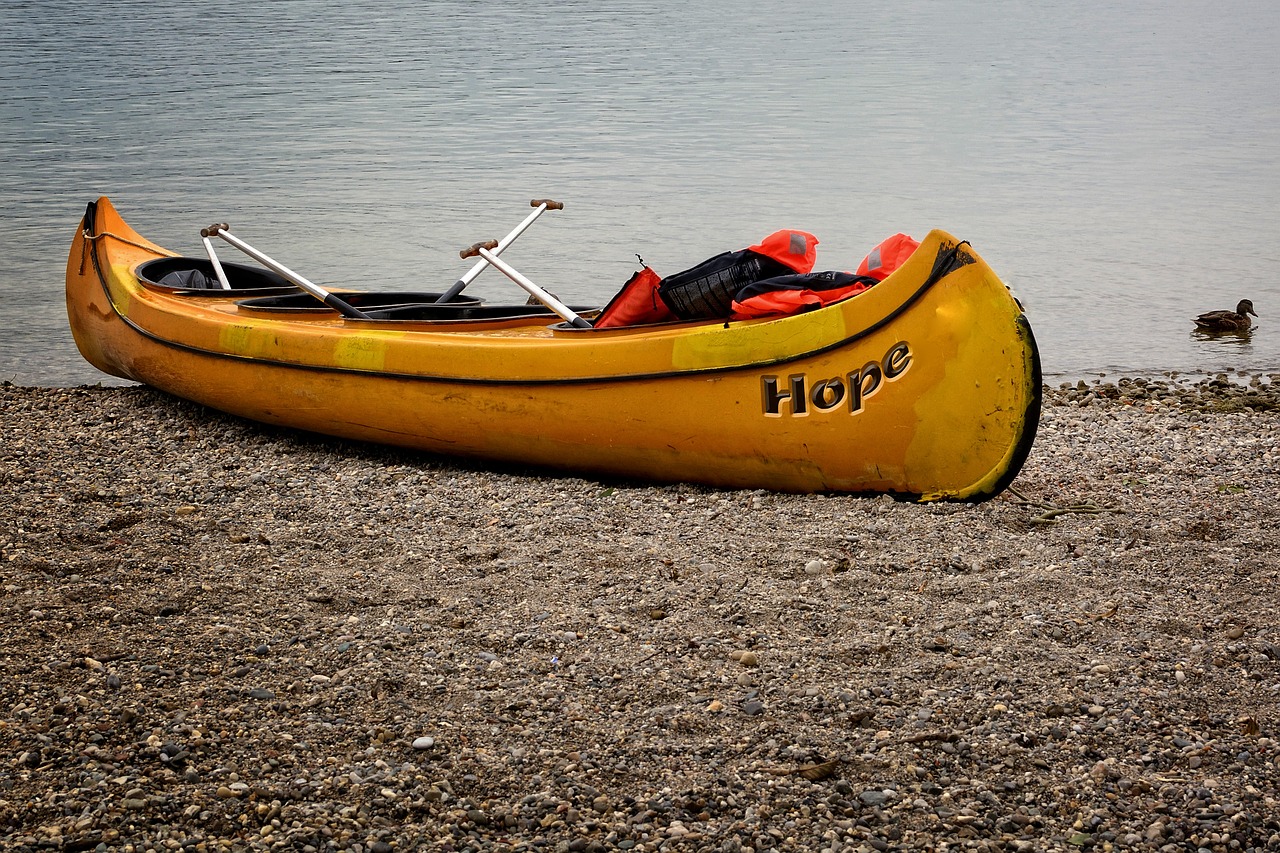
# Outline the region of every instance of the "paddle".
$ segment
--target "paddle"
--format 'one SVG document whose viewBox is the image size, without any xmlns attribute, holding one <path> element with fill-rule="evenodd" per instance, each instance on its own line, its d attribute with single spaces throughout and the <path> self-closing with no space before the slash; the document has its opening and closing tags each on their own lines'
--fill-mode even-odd
<svg viewBox="0 0 1280 853">
<path fill-rule="evenodd" d="M 546 210 L 561 210 L 565 207 L 562 203 L 549 199 L 534 199 L 529 203 L 536 209 L 503 239 L 496 242 L 492 254 L 499 255 L 512 243 Z M 483 258 L 437 299 L 437 303 L 447 303 L 456 296 L 488 266 L 490 262 Z"/>
<path fill-rule="evenodd" d="M 353 319 L 371 319 L 368 315 L 331 293 L 259 251 L 230 233 L 228 223 L 215 223 L 199 232 L 212 256 L 213 249 L 207 238 L 217 236 L 287 279 L 337 311 L 345 317 Z"/>
<path fill-rule="evenodd" d="M 499 241 L 491 240 L 475 244 L 460 252 L 460 257 L 465 258 L 478 255 L 571 325 L 577 328 L 592 328 L 591 323 L 579 316 L 547 291 L 535 284 L 497 256 L 494 250 L 499 246 Z"/>
<path fill-rule="evenodd" d="M 209 238 L 202 231 L 202 241 L 215 273 L 222 289 L 227 290 L 232 290 L 231 286 Z"/>
</svg>

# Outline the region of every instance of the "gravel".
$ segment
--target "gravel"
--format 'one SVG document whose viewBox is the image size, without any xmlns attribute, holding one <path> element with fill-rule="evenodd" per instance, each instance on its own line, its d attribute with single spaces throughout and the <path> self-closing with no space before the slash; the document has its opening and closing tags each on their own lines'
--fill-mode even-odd
<svg viewBox="0 0 1280 853">
<path fill-rule="evenodd" d="M 613 482 L 466 463 L 279 430 L 237 420 L 144 388 L 0 388 L 0 577 L 3 630 L 0 684 L 0 848 L 7 850 L 569 851 L 1280 850 L 1280 562 L 1273 549 L 1280 489 L 1280 377 L 1125 379 L 1049 389 L 1036 446 L 1012 489 L 980 506 Z"/>
</svg>

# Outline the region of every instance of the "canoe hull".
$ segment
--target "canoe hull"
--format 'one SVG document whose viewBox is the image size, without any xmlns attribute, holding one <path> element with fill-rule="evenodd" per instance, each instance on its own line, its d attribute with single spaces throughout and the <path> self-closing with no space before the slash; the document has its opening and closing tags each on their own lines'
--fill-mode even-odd
<svg viewBox="0 0 1280 853">
<path fill-rule="evenodd" d="M 286 427 L 439 453 L 648 480 L 802 492 L 886 493 L 921 499 L 980 500 L 997 493 L 1015 476 L 1032 443 L 1039 414 L 1039 363 L 1030 326 L 1003 284 L 975 254 L 925 287 L 922 275 L 894 298 L 892 277 L 876 287 L 881 305 L 866 301 L 872 322 L 835 307 L 783 320 L 636 330 L 571 332 L 529 327 L 449 331 L 446 324 L 378 324 L 254 317 L 227 299 L 199 300 L 148 291 L 131 272 L 138 264 L 166 252 L 130 230 L 103 198 L 74 243 L 68 265 L 68 311 L 77 346 L 96 368 L 232 414 Z M 956 241 L 941 235 L 934 254 Z"/>
</svg>

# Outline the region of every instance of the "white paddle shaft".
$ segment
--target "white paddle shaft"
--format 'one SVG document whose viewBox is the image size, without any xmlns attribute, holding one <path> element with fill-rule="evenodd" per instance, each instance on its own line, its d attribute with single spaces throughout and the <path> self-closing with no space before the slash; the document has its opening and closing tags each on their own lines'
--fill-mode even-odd
<svg viewBox="0 0 1280 853">
<path fill-rule="evenodd" d="M 208 236 L 202 236 L 202 241 L 222 289 L 227 290 L 232 289 L 224 270 Z"/>
<path fill-rule="evenodd" d="M 499 255 L 519 237 L 544 212 L 549 209 L 562 209 L 564 204 L 548 200 L 536 200 L 535 209 L 505 237 L 498 241 L 498 245 L 492 250 L 494 255 Z M 437 299 L 437 303 L 446 303 L 457 295 L 479 275 L 489 264 L 489 260 L 482 258 L 470 270 L 459 279 Z"/>
<path fill-rule="evenodd" d="M 571 325 L 580 328 L 591 328 L 591 324 L 582 318 L 548 292 L 528 279 L 500 258 L 489 248 L 479 247 L 477 252 L 498 270 L 537 299 Z"/>
<path fill-rule="evenodd" d="M 233 246 L 277 273 L 345 316 L 354 319 L 369 319 L 368 315 L 358 310 L 340 298 L 273 259 L 231 234 L 224 222 L 203 231 L 201 237 L 218 236 Z"/>
</svg>

